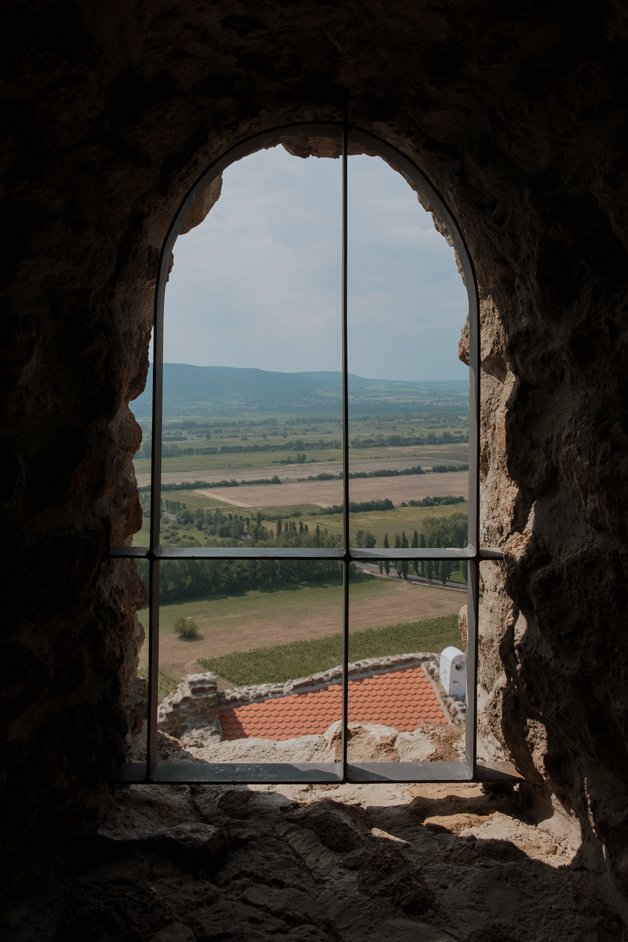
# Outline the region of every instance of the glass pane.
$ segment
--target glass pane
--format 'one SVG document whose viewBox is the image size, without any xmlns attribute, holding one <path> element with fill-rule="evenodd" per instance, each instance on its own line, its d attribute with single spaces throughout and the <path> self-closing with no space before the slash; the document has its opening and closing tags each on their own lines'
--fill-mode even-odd
<svg viewBox="0 0 628 942">
<path fill-rule="evenodd" d="M 459 614 L 467 599 L 466 591 L 420 584 L 400 577 L 382 578 L 372 572 L 385 571 L 385 561 L 374 566 L 355 568 L 350 582 L 349 691 L 349 726 L 348 757 L 350 762 L 403 762 L 458 761 L 464 758 L 464 683 L 460 684 L 465 656 L 459 626 Z"/>
<path fill-rule="evenodd" d="M 137 605 L 137 626 L 134 642 L 137 646 L 137 658 L 136 679 L 130 694 L 130 701 L 132 705 L 128 711 L 131 727 L 128 739 L 128 750 L 127 759 L 133 761 L 142 761 L 146 760 L 147 734 L 148 696 L 148 560 L 117 559 L 112 564 L 117 568 L 126 599 Z"/>
<path fill-rule="evenodd" d="M 334 762 L 340 760 L 340 724 L 342 708 L 342 591 L 341 564 L 336 561 L 269 560 L 257 561 L 214 560 L 210 561 L 165 561 L 161 564 L 160 673 L 176 689 L 162 701 L 159 712 L 160 758 L 209 762 Z"/>
<path fill-rule="evenodd" d="M 163 471 L 162 484 L 162 546 L 303 546 L 336 544 L 342 531 L 336 515 L 328 511 L 342 502 L 341 472 L 341 216 L 340 164 L 338 160 L 293 157 L 282 146 L 257 152 L 226 168 L 221 193 L 203 222 L 177 239 L 165 303 Z"/>
<path fill-rule="evenodd" d="M 468 544 L 468 439 L 469 383 L 468 367 L 458 360 L 458 343 L 468 310 L 467 294 L 457 268 L 454 251 L 439 232 L 406 180 L 379 157 L 350 156 L 348 174 L 349 252 L 349 344 L 350 542 L 355 546 L 411 546 L 413 534 L 426 545 L 444 548 Z"/>
<path fill-rule="evenodd" d="M 141 430 L 142 440 L 134 459 L 134 467 L 137 483 L 140 503 L 142 510 L 142 527 L 133 535 L 132 546 L 149 547 L 150 539 L 151 464 L 152 418 L 152 380 L 153 340 L 151 335 L 149 347 L 149 368 L 146 383 L 144 390 L 135 400 L 130 403 L 130 408 Z"/>
</svg>

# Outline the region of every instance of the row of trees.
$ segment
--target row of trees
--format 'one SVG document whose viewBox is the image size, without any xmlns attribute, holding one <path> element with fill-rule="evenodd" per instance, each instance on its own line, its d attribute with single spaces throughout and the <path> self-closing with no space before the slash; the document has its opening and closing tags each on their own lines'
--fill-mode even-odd
<svg viewBox="0 0 628 942">
<path fill-rule="evenodd" d="M 160 597 L 163 603 L 167 603 L 239 594 L 252 590 L 274 590 L 304 584 L 339 583 L 342 578 L 341 564 L 334 560 L 218 560 L 170 560 L 160 565 Z"/>
<path fill-rule="evenodd" d="M 411 499 L 406 502 L 402 502 L 401 506 L 428 507 L 447 505 L 451 505 L 465 502 L 465 497 L 458 495 L 443 495 L 441 496 L 430 496 L 419 499 Z"/>
<path fill-rule="evenodd" d="M 432 473 L 446 473 L 451 472 L 466 471 L 469 467 L 468 463 L 461 463 L 459 464 L 436 464 L 432 466 Z"/>
<path fill-rule="evenodd" d="M 174 512 L 178 524 L 182 526 L 192 526 L 209 536 L 232 540 L 237 544 L 243 541 L 272 540 L 272 531 L 265 527 L 260 514 L 252 517 L 230 512 L 225 512 L 219 508 L 206 510 L 200 509 L 191 510 L 179 501 L 164 501 L 164 506 L 167 512 Z"/>
<path fill-rule="evenodd" d="M 453 514 L 449 516 L 426 518 L 421 534 L 415 529 L 410 540 L 405 532 L 394 534 L 394 548 L 415 549 L 432 547 L 441 549 L 463 547 L 468 544 L 468 518 L 463 514 Z M 392 560 L 385 559 L 379 561 L 379 573 L 389 575 L 393 568 L 399 577 L 407 579 L 411 572 L 430 581 L 437 580 L 445 584 L 450 581 L 455 572 L 460 572 L 466 583 L 467 577 L 467 562 L 448 559 L 406 559 Z M 384 539 L 384 548 L 390 549 L 391 544 L 387 533 Z M 375 545 L 365 542 L 357 545 Z"/>
<path fill-rule="evenodd" d="M 305 441 L 299 438 L 280 441 L 266 441 L 242 444 L 202 445 L 182 444 L 185 440 L 176 434 L 168 433 L 162 437 L 162 456 L 167 457 L 198 455 L 235 454 L 286 451 L 304 454 L 307 448 L 317 450 L 340 450 L 342 440 L 324 438 Z M 351 447 L 358 449 L 378 447 L 462 443 L 468 441 L 468 432 L 464 429 L 459 431 L 426 432 L 414 435 L 402 435 L 397 433 L 364 437 L 357 437 L 350 440 Z M 145 439 L 138 453 L 139 457 L 145 458 L 150 457 L 151 447 L 150 439 Z M 240 436 L 241 440 L 246 441 L 246 436 Z"/>
<path fill-rule="evenodd" d="M 367 448 L 389 446 L 401 446 L 429 444 L 460 443 L 468 441 L 468 434 L 466 430 L 452 432 L 446 431 L 435 433 L 426 433 L 418 435 L 409 435 L 391 434 L 387 435 L 379 434 L 375 436 L 351 439 L 350 445 L 355 448 Z"/>
<path fill-rule="evenodd" d="M 341 446 L 341 439 L 318 439 L 306 442 L 301 439 L 267 442 L 258 442 L 247 444 L 198 445 L 186 445 L 176 443 L 182 439 L 174 436 L 168 438 L 164 436 L 162 440 L 162 457 L 175 457 L 199 455 L 239 454 L 294 451 L 303 455 L 301 462 L 306 461 L 304 449 L 308 447 L 317 450 L 338 450 Z M 151 441 L 146 439 L 138 453 L 138 457 L 150 457 L 151 449 Z"/>
<path fill-rule="evenodd" d="M 392 477 L 410 475 L 418 475 L 426 473 L 420 464 L 403 469 L 376 469 L 369 471 L 349 471 L 347 475 L 348 479 L 363 479 L 383 477 Z M 310 476 L 306 480 L 322 480 L 343 479 L 343 472 L 322 472 L 316 475 Z"/>
<path fill-rule="evenodd" d="M 339 581 L 342 577 L 341 564 L 333 560 L 235 560 L 218 559 L 214 560 L 176 560 L 164 562 L 160 569 L 160 596 L 165 603 L 216 596 L 239 594 L 252 589 L 265 590 L 284 588 L 297 584 L 316 584 Z M 337 547 L 341 538 L 330 535 L 326 529 L 316 526 L 311 532 L 308 525 L 302 521 L 277 519 L 276 526 L 259 512 L 252 516 L 223 511 L 219 508 L 191 510 L 180 501 L 164 501 L 164 507 L 182 527 L 191 526 L 205 534 L 205 545 L 211 545 L 223 540 L 234 546 L 245 545 L 260 547 Z"/>
<path fill-rule="evenodd" d="M 192 490 L 202 488 L 220 488 L 269 484 L 282 484 L 280 476 L 276 474 L 269 478 L 256 478 L 240 481 L 234 478 L 211 481 L 202 480 L 178 482 L 164 482 L 161 486 L 162 492 L 176 490 Z M 347 477 L 351 479 L 361 479 L 425 474 L 424 468 L 418 465 L 405 469 L 378 469 L 370 471 L 349 471 Z M 302 480 L 311 481 L 320 481 L 343 479 L 343 472 L 321 472 L 315 475 L 310 475 Z M 301 453 L 277 463 L 281 464 L 305 463 L 307 458 L 306 453 Z M 451 470 L 468 470 L 468 464 L 456 466 L 435 466 L 432 470 L 437 472 Z M 142 485 L 137 489 L 141 492 L 146 492 L 150 490 L 150 485 Z"/>
<path fill-rule="evenodd" d="M 390 499 L 385 498 L 367 501 L 349 501 L 349 512 L 359 512 L 382 511 L 394 509 L 394 504 Z M 323 508 L 318 512 L 321 514 L 335 514 L 343 512 L 343 505 L 332 505 Z"/>
<path fill-rule="evenodd" d="M 207 537 L 230 541 L 232 545 L 244 544 L 258 546 L 335 547 L 339 542 L 339 537 L 330 536 L 327 530 L 318 525 L 310 531 L 309 525 L 301 520 L 290 520 L 284 521 L 279 516 L 275 526 L 260 512 L 252 516 L 245 515 L 216 508 L 204 510 L 200 508 L 190 509 L 181 501 L 165 500 L 163 504 L 165 511 L 173 515 L 180 526 L 192 526 Z"/>
</svg>

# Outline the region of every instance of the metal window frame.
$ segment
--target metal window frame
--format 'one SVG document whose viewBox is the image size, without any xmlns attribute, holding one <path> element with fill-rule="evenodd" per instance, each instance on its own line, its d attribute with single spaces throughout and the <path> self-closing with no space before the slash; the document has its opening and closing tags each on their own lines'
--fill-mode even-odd
<svg viewBox="0 0 628 942">
<path fill-rule="evenodd" d="M 349 125 L 346 119 L 337 123 L 298 123 L 272 128 L 243 140 L 210 165 L 186 195 L 169 229 L 161 251 L 154 309 L 153 348 L 150 547 L 113 547 L 110 558 L 148 561 L 149 571 L 147 761 L 127 763 L 118 772 L 118 782 L 181 783 L 362 783 L 515 781 L 512 767 L 480 765 L 477 758 L 477 694 L 479 567 L 482 560 L 503 558 L 500 550 L 480 548 L 479 505 L 480 333 L 478 296 L 474 267 L 462 233 L 442 198 L 412 159 L 370 132 Z M 172 249 L 188 214 L 209 183 L 232 163 L 296 135 L 338 140 L 342 166 L 342 299 L 342 437 L 344 547 L 340 549 L 260 548 L 236 547 L 164 548 L 160 545 L 163 409 L 163 352 L 164 302 Z M 348 300 L 348 152 L 377 155 L 413 183 L 447 229 L 462 266 L 469 304 L 470 346 L 469 393 L 469 539 L 467 548 L 367 549 L 352 548 L 349 543 L 349 475 Z M 159 656 L 159 578 L 161 561 L 181 559 L 218 559 L 336 559 L 343 565 L 343 676 L 341 761 L 333 763 L 176 763 L 159 760 L 157 746 L 157 723 Z M 351 762 L 348 755 L 349 567 L 355 560 L 406 559 L 452 559 L 468 561 L 467 710 L 465 728 L 465 758 L 459 762 Z"/>
</svg>

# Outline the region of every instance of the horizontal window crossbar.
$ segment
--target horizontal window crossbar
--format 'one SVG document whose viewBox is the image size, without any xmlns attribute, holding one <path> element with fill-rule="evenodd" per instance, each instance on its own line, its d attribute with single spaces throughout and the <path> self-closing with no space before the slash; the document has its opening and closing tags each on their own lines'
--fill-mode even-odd
<svg viewBox="0 0 628 942">
<path fill-rule="evenodd" d="M 269 559 L 344 559 L 344 552 L 338 548 L 314 547 L 305 548 L 293 547 L 243 547 L 165 548 L 161 547 L 156 552 L 156 558 L 163 559 L 219 559 L 223 558 L 260 560 Z"/>
<path fill-rule="evenodd" d="M 306 560 L 329 559 L 343 560 L 345 556 L 344 550 L 337 548 L 311 547 L 307 548 L 291 547 L 226 547 L 176 547 L 166 548 L 160 547 L 152 551 L 148 548 L 143 548 L 138 552 L 129 552 L 137 548 L 117 548 L 111 551 L 111 555 L 120 558 L 140 558 L 160 560 L 173 560 L 190 559 L 194 560 L 213 559 L 248 559 L 253 560 L 276 559 L 302 559 Z"/>
<path fill-rule="evenodd" d="M 347 781 L 354 783 L 364 783 L 383 782 L 392 784 L 397 783 L 424 781 L 453 782 L 459 781 L 468 782 L 472 780 L 473 776 L 471 767 L 465 762 L 454 762 L 437 761 L 422 763 L 413 763 L 371 762 L 348 764 L 347 773 Z"/>
<path fill-rule="evenodd" d="M 341 763 L 233 763 L 169 762 L 159 761 L 154 766 L 147 777 L 145 763 L 138 762 L 128 763 L 122 767 L 118 776 L 118 782 L 128 784 L 147 781 L 154 783 L 190 783 L 257 784 L 271 783 L 276 784 L 323 783 L 338 783 L 342 782 Z"/>
<path fill-rule="evenodd" d="M 109 552 L 110 558 L 144 559 L 149 557 L 150 553 L 149 549 L 146 547 L 134 546 L 129 546 L 125 547 L 112 547 Z"/>
<path fill-rule="evenodd" d="M 474 770 L 472 765 L 464 761 L 458 762 L 436 761 L 434 762 L 414 763 L 370 762 L 348 765 L 347 774 L 347 781 L 354 783 L 370 783 L 375 782 L 398 783 L 422 781 L 455 782 L 459 781 L 472 782 L 515 784 L 523 779 L 511 764 L 504 762 L 489 766 L 477 764 Z"/>
<path fill-rule="evenodd" d="M 471 546 L 464 548 L 444 548 L 435 547 L 413 548 L 350 548 L 345 551 L 341 548 L 259 547 L 186 547 L 158 548 L 152 551 L 147 547 L 117 547 L 110 550 L 110 555 L 115 558 L 154 559 L 158 560 L 249 559 L 253 560 L 274 559 L 297 559 L 310 560 L 327 559 L 352 562 L 362 560 L 431 559 L 435 560 L 450 559 L 454 560 L 495 559 L 503 559 L 503 554 L 498 550 L 480 550 L 478 555 Z"/>
<path fill-rule="evenodd" d="M 522 779 L 510 764 L 502 763 L 492 766 L 477 765 L 475 770 L 466 762 L 450 762 L 442 761 L 418 763 L 390 762 L 347 763 L 345 776 L 342 775 L 342 763 L 232 763 L 170 762 L 161 761 L 156 763 L 148 777 L 146 764 L 142 762 L 127 763 L 120 769 L 117 780 L 120 785 L 140 782 L 189 784 L 207 782 L 229 784 L 256 784 L 343 783 L 364 784 L 377 782 L 390 784 L 420 781 L 506 783 L 514 784 Z"/>
<path fill-rule="evenodd" d="M 504 560 L 504 554 L 502 550 L 492 547 L 484 548 L 479 550 L 479 558 L 482 560 Z"/>
<path fill-rule="evenodd" d="M 426 547 L 424 548 L 389 548 L 351 549 L 350 553 L 352 560 L 405 559 L 447 559 L 468 560 L 475 559 L 476 555 L 470 547 L 464 548 L 450 548 Z"/>
</svg>

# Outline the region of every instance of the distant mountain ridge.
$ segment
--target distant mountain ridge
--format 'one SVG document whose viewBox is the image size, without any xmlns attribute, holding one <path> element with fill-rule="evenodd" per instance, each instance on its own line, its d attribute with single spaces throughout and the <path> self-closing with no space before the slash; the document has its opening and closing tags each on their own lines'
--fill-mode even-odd
<svg viewBox="0 0 628 942">
<path fill-rule="evenodd" d="M 267 413 L 290 413 L 299 412 L 333 414 L 340 410 L 342 399 L 342 377 L 340 372 L 318 371 L 292 373 L 222 366 L 199 366 L 165 363 L 164 368 L 164 415 L 169 417 L 200 414 Z M 432 381 L 418 382 L 382 379 L 369 379 L 349 374 L 349 387 L 352 410 L 373 412 L 404 411 L 410 408 L 437 406 L 439 411 L 454 406 L 456 411 L 466 407 L 469 386 L 466 381 Z M 147 418 L 152 411 L 152 366 L 150 366 L 146 389 L 130 406 L 138 419 Z"/>
</svg>

